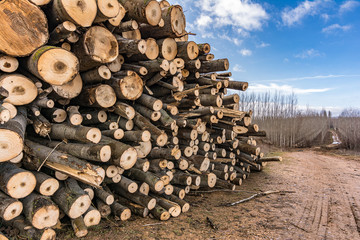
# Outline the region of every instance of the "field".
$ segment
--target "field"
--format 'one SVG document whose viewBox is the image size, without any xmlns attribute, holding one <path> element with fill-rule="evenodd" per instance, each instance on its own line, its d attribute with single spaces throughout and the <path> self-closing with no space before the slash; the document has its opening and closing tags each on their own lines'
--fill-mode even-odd
<svg viewBox="0 0 360 240">
<path fill-rule="evenodd" d="M 325 153 L 309 150 L 300 150 L 291 152 L 281 153 L 284 159 L 282 163 L 274 163 L 268 164 L 262 173 L 253 173 L 236 192 L 225 192 L 203 193 L 198 196 L 190 196 L 186 199 L 192 203 L 192 207 L 189 212 L 167 222 L 159 222 L 150 218 L 144 219 L 136 217 L 126 222 L 114 222 L 110 220 L 93 229 L 86 238 L 92 240 L 114 239 L 119 236 L 123 239 L 360 239 L 360 161 L 354 157 L 324 154 Z M 267 195 L 233 207 L 225 207 L 220 205 L 237 201 L 250 196 L 255 193 L 270 190 L 293 191 L 295 193 L 287 193 Z M 67 234 L 65 229 L 60 239 L 73 239 L 71 231 Z M 217 230 L 210 227 L 207 217 L 213 222 Z"/>
</svg>

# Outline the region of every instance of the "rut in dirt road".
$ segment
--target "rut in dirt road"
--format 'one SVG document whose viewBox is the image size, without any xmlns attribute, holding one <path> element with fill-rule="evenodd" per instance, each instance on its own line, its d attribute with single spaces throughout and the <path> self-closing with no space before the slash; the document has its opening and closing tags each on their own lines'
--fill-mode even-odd
<svg viewBox="0 0 360 240">
<path fill-rule="evenodd" d="M 295 207 L 296 212 L 292 224 L 297 228 L 305 232 L 305 236 L 310 238 L 331 239 L 360 239 L 360 207 L 359 209 L 360 190 L 359 186 L 360 180 L 359 175 L 353 174 L 359 169 L 360 162 L 350 161 L 335 157 L 320 155 L 314 152 L 306 152 L 287 153 L 286 155 L 293 163 L 291 164 L 295 174 L 295 179 L 297 179 L 297 189 L 299 200 Z"/>
</svg>

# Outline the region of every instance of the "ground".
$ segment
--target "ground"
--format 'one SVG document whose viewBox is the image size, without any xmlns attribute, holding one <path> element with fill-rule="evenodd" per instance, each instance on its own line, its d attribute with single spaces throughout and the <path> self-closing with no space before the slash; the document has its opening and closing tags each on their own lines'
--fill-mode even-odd
<svg viewBox="0 0 360 240">
<path fill-rule="evenodd" d="M 122 239 L 261 239 L 360 239 L 360 161 L 349 157 L 329 154 L 311 150 L 296 150 L 291 152 L 281 153 L 285 161 L 278 163 L 269 163 L 261 173 L 254 173 L 238 188 L 239 192 L 224 192 L 202 193 L 197 196 L 187 196 L 186 200 L 192 203 L 192 207 L 189 212 L 165 222 L 161 222 L 148 218 L 144 219 L 135 217 L 125 222 L 115 222 L 111 220 L 106 220 L 99 226 L 93 227 L 85 239 L 93 240 Z M 220 205 L 237 201 L 259 192 L 269 190 L 295 191 L 291 193 L 273 194 L 257 198 L 233 207 L 225 207 Z M 73 239 L 72 230 L 61 233 L 61 239 Z M 206 219 L 208 216 L 218 229 L 212 229 Z"/>
</svg>

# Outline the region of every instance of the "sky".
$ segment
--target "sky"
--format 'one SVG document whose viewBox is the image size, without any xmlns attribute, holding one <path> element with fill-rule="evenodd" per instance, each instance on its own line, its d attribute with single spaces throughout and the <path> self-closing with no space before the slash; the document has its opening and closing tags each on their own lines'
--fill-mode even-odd
<svg viewBox="0 0 360 240">
<path fill-rule="evenodd" d="M 186 17 L 188 32 L 196 33 L 196 36 L 190 36 L 189 40 L 199 43 L 205 42 L 210 44 L 216 59 L 228 58 L 230 62 L 230 71 L 232 71 L 234 80 L 249 82 L 249 91 L 263 92 L 268 91 L 281 91 L 285 94 L 295 93 L 298 97 L 300 107 L 304 108 L 308 106 L 316 110 L 326 109 L 332 111 L 336 115 L 344 108 L 351 107 L 355 108 L 360 107 L 360 1 L 350 0 L 339 1 L 331 0 L 309 0 L 301 1 L 275 0 L 271 1 L 241 0 L 168 0 L 172 4 L 178 4 L 182 6 Z"/>
</svg>

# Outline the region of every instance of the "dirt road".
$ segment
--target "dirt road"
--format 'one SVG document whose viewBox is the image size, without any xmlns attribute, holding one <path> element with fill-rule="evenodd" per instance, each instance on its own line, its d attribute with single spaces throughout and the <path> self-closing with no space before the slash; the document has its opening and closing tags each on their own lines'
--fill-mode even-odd
<svg viewBox="0 0 360 240">
<path fill-rule="evenodd" d="M 228 239 L 360 239 L 360 161 L 337 156 L 324 155 L 313 151 L 298 151 L 283 154 L 284 161 L 280 163 L 274 163 L 268 164 L 263 172 L 251 174 L 249 179 L 244 182 L 243 186 L 238 188 L 242 192 L 230 193 L 207 193 L 200 196 L 190 196 L 185 199 L 193 203 L 190 212 L 183 214 L 178 218 L 159 223 L 157 220 L 133 218 L 137 221 L 129 221 L 116 225 L 112 221 L 107 221 L 99 227 L 95 227 L 85 239 Z M 220 207 L 221 204 L 233 202 L 251 196 L 254 192 L 276 190 L 295 191 L 295 193 L 275 194 L 266 196 L 232 207 Z M 219 230 L 211 229 L 205 217 L 210 218 Z M 72 236 L 64 234 L 66 239 L 71 239 Z"/>
</svg>

